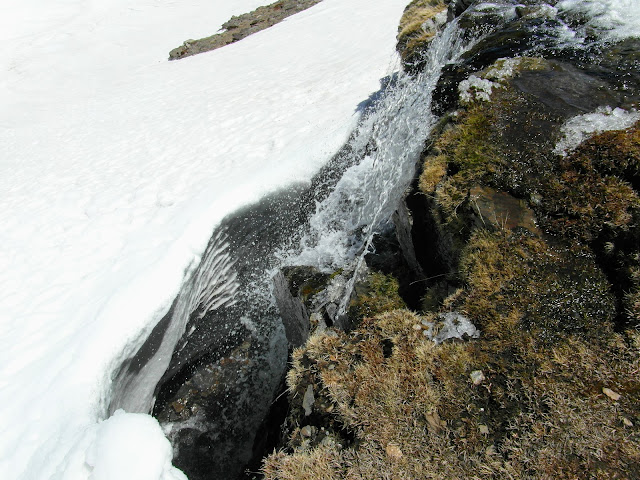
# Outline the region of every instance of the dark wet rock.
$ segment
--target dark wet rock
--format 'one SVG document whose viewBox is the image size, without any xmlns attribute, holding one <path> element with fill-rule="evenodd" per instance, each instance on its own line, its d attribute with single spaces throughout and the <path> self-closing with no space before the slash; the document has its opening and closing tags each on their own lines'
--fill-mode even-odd
<svg viewBox="0 0 640 480">
<path fill-rule="evenodd" d="M 518 199 L 508 193 L 498 191 L 489 187 L 483 187 L 477 186 L 470 189 L 470 202 L 473 209 L 477 216 L 476 223 L 478 227 L 485 228 L 489 230 L 512 230 L 516 228 L 523 228 L 533 233 L 542 234 L 537 226 L 533 210 L 528 206 L 528 202 L 522 199 Z"/>
<path fill-rule="evenodd" d="M 284 325 L 290 348 L 298 347 L 306 341 L 312 332 L 318 329 L 322 330 L 328 327 L 333 327 L 346 331 L 350 330 L 352 324 L 347 312 L 343 312 L 343 302 L 354 294 L 350 280 L 350 272 L 337 271 L 331 274 L 325 274 L 313 267 L 307 266 L 283 267 L 274 277 L 274 294 Z M 368 275 L 366 267 L 360 271 L 358 278 L 361 282 Z"/>
<path fill-rule="evenodd" d="M 457 16 L 464 12 L 467 8 L 473 4 L 474 0 L 451 0 L 449 3 L 449 9 L 452 13 L 453 16 Z"/>
<path fill-rule="evenodd" d="M 557 9 L 550 5 L 546 4 L 539 5 L 516 5 L 516 14 L 521 18 L 531 19 L 532 18 L 555 19 L 557 16 Z"/>
<path fill-rule="evenodd" d="M 565 117 L 593 111 L 600 106 L 619 106 L 622 102 L 622 98 L 607 82 L 600 78 L 587 74 L 564 62 L 548 61 L 549 67 L 539 71 L 525 71 L 513 79 L 512 83 L 515 88 L 524 94 L 530 95 L 545 106 L 552 113 Z"/>
<path fill-rule="evenodd" d="M 283 321 L 288 342 L 291 348 L 298 347 L 306 341 L 310 334 L 310 316 L 308 300 L 310 296 L 320 291 L 328 283 L 329 275 L 324 274 L 312 267 L 303 266 L 299 267 L 285 267 L 274 276 L 274 295 Z"/>
<path fill-rule="evenodd" d="M 424 277 L 423 271 L 417 259 L 414 245 L 411 236 L 412 229 L 414 224 L 412 215 L 404 198 L 393 215 L 393 223 L 395 227 L 396 236 L 401 253 L 408 267 L 416 278 Z"/>
<path fill-rule="evenodd" d="M 251 12 L 233 17 L 222 25 L 222 32 L 208 37 L 196 40 L 188 40 L 170 52 L 169 59 L 174 60 L 213 50 L 238 41 L 252 34 L 270 27 L 292 15 L 308 8 L 320 2 L 322 0 L 280 0 L 267 6 L 262 6 Z"/>
<path fill-rule="evenodd" d="M 207 480 L 217 478 L 239 478 L 245 465 L 252 459 L 255 430 L 266 413 L 264 407 L 253 402 L 251 392 L 245 390 L 251 383 L 249 378 L 256 375 L 255 355 L 250 340 L 215 360 L 205 361 L 192 368 L 191 376 L 172 394 L 164 397 L 153 413 L 163 425 L 174 448 L 174 465 L 182 470 L 193 480 Z M 236 399 L 229 403 L 229 397 Z"/>
</svg>

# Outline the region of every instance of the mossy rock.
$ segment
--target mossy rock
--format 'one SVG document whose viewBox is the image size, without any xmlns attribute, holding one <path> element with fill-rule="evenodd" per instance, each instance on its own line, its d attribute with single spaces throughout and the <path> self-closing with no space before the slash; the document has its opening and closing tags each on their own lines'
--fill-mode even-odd
<svg viewBox="0 0 640 480">
<path fill-rule="evenodd" d="M 479 229 L 472 237 L 462 256 L 461 265 L 461 276 L 469 287 L 469 292 L 460 308 L 469 314 L 487 336 L 498 339 L 509 338 L 517 332 L 531 332 L 540 343 L 553 343 L 563 339 L 566 333 L 582 335 L 596 340 L 611 330 L 615 313 L 615 302 L 608 282 L 602 271 L 598 268 L 592 255 L 584 248 L 553 247 L 543 239 L 522 231 L 490 233 Z M 503 322 L 505 318 L 509 318 L 508 324 Z"/>
<path fill-rule="evenodd" d="M 427 46 L 435 37 L 438 31 L 447 22 L 447 6 L 444 0 L 413 0 L 405 9 L 401 18 L 398 31 L 396 48 L 400 55 L 405 65 L 409 65 L 418 61 L 420 55 L 427 47 Z"/>
<path fill-rule="evenodd" d="M 365 479 L 402 478 L 546 478 L 636 478 L 640 455 L 636 423 L 640 418 L 640 384 L 637 378 L 639 335 L 620 336 L 612 333 L 595 343 L 582 336 L 566 335 L 552 345 L 540 345 L 534 333 L 523 332 L 518 340 L 508 336 L 436 345 L 423 334 L 423 317 L 399 309 L 364 321 L 352 334 L 324 334 L 312 337 L 305 347 L 297 351 L 287 384 L 298 403 L 311 384 L 315 397 L 314 412 L 295 426 L 288 448 L 266 458 L 262 469 L 266 479 L 352 478 Z"/>
<path fill-rule="evenodd" d="M 356 287 L 356 296 L 351 301 L 349 307 L 349 314 L 354 324 L 356 324 L 364 318 L 371 317 L 389 311 L 397 309 L 406 308 L 405 303 L 399 294 L 399 285 L 397 280 L 392 276 L 376 272 L 372 272 L 368 277 L 367 280 Z"/>
<path fill-rule="evenodd" d="M 263 470 L 267 479 L 348 478 L 467 478 L 472 473 L 478 478 L 635 478 L 640 464 L 640 434 L 635 426 L 640 419 L 640 381 L 636 373 L 640 365 L 640 336 L 635 331 L 621 336 L 612 331 L 613 302 L 608 283 L 591 257 L 584 252 L 556 246 L 526 232 L 475 232 L 464 252 L 461 273 L 466 286 L 451 297 L 447 308 L 461 308 L 483 329 L 480 339 L 436 344 L 424 332 L 434 318 L 396 309 L 365 320 L 350 334 L 329 331 L 313 336 L 302 349 L 295 350 L 288 383 L 295 411 L 301 412 L 303 399 L 310 386 L 314 394 L 313 413 L 289 421 L 294 426 L 287 449 L 267 457 Z"/>
<path fill-rule="evenodd" d="M 565 121 L 573 115 L 594 109 L 603 104 L 621 102 L 621 97 L 602 80 L 595 78 L 564 62 L 539 58 L 522 57 L 500 60 L 461 83 L 458 92 L 461 108 L 446 117 L 434 132 L 431 147 L 424 156 L 419 188 L 430 199 L 431 225 L 440 247 L 449 245 L 450 273 L 471 233 L 478 227 L 493 229 L 500 226 L 507 229 L 522 227 L 537 234 L 545 231 L 566 242 L 588 245 L 614 284 L 618 302 L 618 322 L 636 323 L 634 292 L 638 289 L 634 266 L 640 243 L 640 199 L 638 195 L 640 133 L 637 125 L 623 131 L 605 133 L 592 137 L 567 156 L 559 156 L 554 149 Z"/>
</svg>

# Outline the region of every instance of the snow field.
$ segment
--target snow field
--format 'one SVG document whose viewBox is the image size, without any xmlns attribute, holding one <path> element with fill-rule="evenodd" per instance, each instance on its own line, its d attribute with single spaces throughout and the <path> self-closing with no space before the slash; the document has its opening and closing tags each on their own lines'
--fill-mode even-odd
<svg viewBox="0 0 640 480">
<path fill-rule="evenodd" d="M 307 180 L 344 142 L 357 121 L 356 106 L 380 87 L 378 81 L 394 69 L 394 35 L 406 0 L 391 0 L 375 5 L 363 0 L 327 0 L 271 28 L 225 48 L 175 62 L 166 61 L 169 50 L 186 39 L 208 35 L 232 15 L 251 10 L 265 1 L 167 1 L 159 0 L 61 1 L 54 5 L 43 0 L 9 1 L 0 6 L 0 35 L 8 53 L 1 61 L 0 124 L 3 246 L 0 257 L 0 470 L 8 479 L 99 478 L 112 467 L 97 466 L 120 462 L 101 432 L 114 369 L 137 348 L 166 311 L 185 278 L 185 273 L 197 263 L 216 224 L 229 212 L 293 181 Z M 164 471 L 171 452 L 150 438 L 149 445 L 157 445 L 156 467 L 145 461 L 150 471 Z M 140 429 L 134 418 L 124 416 L 117 424 L 131 422 L 132 431 L 161 431 L 156 426 Z"/>
</svg>

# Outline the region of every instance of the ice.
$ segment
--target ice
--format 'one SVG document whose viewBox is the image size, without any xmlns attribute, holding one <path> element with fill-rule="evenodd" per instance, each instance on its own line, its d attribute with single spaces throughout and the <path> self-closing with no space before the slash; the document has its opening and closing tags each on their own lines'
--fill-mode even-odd
<svg viewBox="0 0 640 480">
<path fill-rule="evenodd" d="M 461 81 L 458 87 L 460 95 L 460 100 L 467 103 L 477 99 L 489 102 L 491 93 L 493 88 L 503 88 L 500 84 L 478 77 L 474 75 L 470 75 L 468 79 Z"/>
<path fill-rule="evenodd" d="M 357 105 L 379 89 L 379 80 L 398 68 L 394 50 L 396 26 L 407 1 L 327 0 L 268 29 L 220 50 L 168 63 L 168 51 L 186 39 L 213 34 L 231 15 L 249 11 L 265 2 L 261 0 L 212 1 L 134 0 L 83 1 L 5 0 L 0 7 L 0 36 L 5 52 L 0 60 L 0 170 L 2 245 L 0 262 L 0 469 L 4 479 L 89 479 L 91 463 L 95 471 L 112 471 L 89 454 L 93 431 L 105 419 L 112 389 L 112 374 L 140 345 L 169 307 L 181 285 L 202 256 L 215 225 L 230 212 L 292 182 L 307 181 L 346 140 L 358 119 Z M 153 442 L 157 451 L 146 466 L 167 476 L 165 446 Z M 136 429 L 138 417 L 124 416 L 116 421 Z M 121 455 L 113 455 L 114 468 L 119 468 Z"/>
<path fill-rule="evenodd" d="M 593 134 L 611 130 L 618 130 L 625 129 L 631 126 L 640 119 L 640 112 L 634 111 L 629 111 L 619 108 L 604 107 L 598 109 L 594 112 L 575 116 L 568 120 L 561 128 L 562 139 L 556 144 L 554 152 L 559 155 L 565 155 L 575 148 L 586 139 Z"/>
</svg>

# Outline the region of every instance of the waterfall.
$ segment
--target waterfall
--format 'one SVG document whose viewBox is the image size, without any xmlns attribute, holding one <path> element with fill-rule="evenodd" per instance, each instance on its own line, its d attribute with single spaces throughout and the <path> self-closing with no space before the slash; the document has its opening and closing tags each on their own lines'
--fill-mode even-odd
<svg viewBox="0 0 640 480">
<path fill-rule="evenodd" d="M 464 39 L 455 19 L 433 40 L 427 53 L 426 66 L 416 77 L 400 71 L 383 93 L 372 110 L 363 120 L 349 143 L 351 155 L 362 157 L 343 160 L 351 165 L 344 173 L 329 196 L 316 206 L 316 212 L 310 217 L 307 231 L 302 235 L 299 247 L 284 255 L 286 265 L 310 265 L 326 272 L 347 267 L 352 273 L 348 293 L 351 289 L 379 227 L 389 219 L 398 206 L 399 201 L 415 175 L 415 168 L 428 136 L 437 119 L 432 112 L 432 95 L 445 64 L 456 62 L 474 43 Z M 345 296 L 341 309 L 344 314 L 348 300 Z"/>
<path fill-rule="evenodd" d="M 148 411 L 157 396 L 154 413 L 160 420 L 177 453 L 176 466 L 188 465 L 192 445 L 210 445 L 207 456 L 198 460 L 198 466 L 213 475 L 228 474 L 250 461 L 257 426 L 266 415 L 286 366 L 287 349 L 281 320 L 273 302 L 271 279 L 275 271 L 287 265 L 312 265 L 326 272 L 342 268 L 351 273 L 347 291 L 351 288 L 378 231 L 389 220 L 414 176 L 417 162 L 437 118 L 432 112 L 433 93 L 444 66 L 457 61 L 475 42 L 465 37 L 454 19 L 431 43 L 422 73 L 412 75 L 399 71 L 374 98 L 348 143 L 307 186 L 292 186 L 228 217 L 222 221 L 198 267 L 194 268 L 170 311 L 156 327 L 145 344 L 119 372 L 110 410 L 125 406 L 129 410 Z M 218 360 L 234 365 L 234 352 L 241 352 L 243 362 L 231 377 L 233 384 L 209 391 L 200 398 L 196 390 L 181 389 L 190 378 L 202 378 L 225 371 Z M 206 408 L 176 410 L 170 405 L 184 405 L 208 401 Z M 345 295 L 341 309 L 345 310 L 349 298 Z"/>
</svg>

